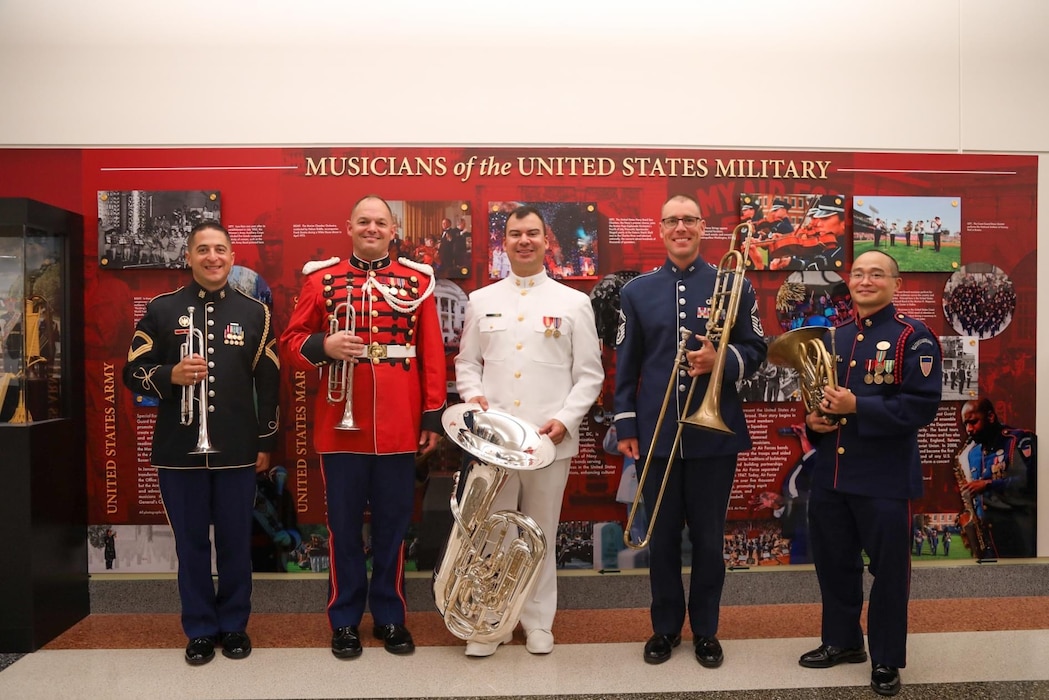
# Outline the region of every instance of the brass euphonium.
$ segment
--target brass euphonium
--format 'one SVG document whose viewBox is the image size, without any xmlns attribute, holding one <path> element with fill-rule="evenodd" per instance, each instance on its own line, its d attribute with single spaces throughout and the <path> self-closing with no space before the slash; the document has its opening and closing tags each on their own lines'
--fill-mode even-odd
<svg viewBox="0 0 1049 700">
<path fill-rule="evenodd" d="M 353 360 L 341 360 L 331 363 L 328 368 L 327 397 L 328 402 L 333 403 L 345 401 L 344 413 L 339 423 L 334 426 L 335 430 L 356 431 L 360 429 L 356 423 L 353 414 Z M 346 331 L 352 335 L 356 335 L 356 313 L 348 296 L 347 301 L 339 303 L 329 316 L 329 336 L 341 331 Z"/>
<path fill-rule="evenodd" d="M 484 411 L 478 404 L 467 403 L 450 407 L 443 413 L 442 422 L 448 437 L 473 456 L 461 499 L 456 498 L 461 472 L 456 474 L 450 500 L 453 527 L 439 565 L 434 570 L 433 590 L 436 605 L 451 633 L 465 641 L 492 642 L 503 638 L 514 629 L 537 578 L 547 547 L 545 536 L 533 519 L 519 512 L 507 510 L 492 512 L 492 504 L 509 476 L 508 470 L 534 470 L 546 467 L 554 460 L 556 449 L 549 438 L 521 419 L 493 410 Z"/>
<path fill-rule="evenodd" d="M 679 418 L 678 426 L 669 454 L 676 455 L 684 426 L 688 425 L 727 434 L 734 433 L 721 418 L 720 398 L 730 333 L 737 316 L 743 288 L 745 265 L 754 233 L 753 224 L 746 222 L 735 227 L 731 235 L 729 251 L 721 258 L 717 270 L 713 292 L 709 301 L 710 311 L 705 335 L 718 349 L 707 390 L 699 408 L 691 414 Z M 648 476 L 658 437 L 678 380 L 678 373 L 685 369 L 686 345 L 693 333 L 683 326 L 679 329 L 680 339 L 650 447 L 638 476 L 637 490 L 628 515 L 623 537 L 625 546 L 632 549 L 642 549 L 649 543 L 671 471 L 672 455 L 669 460 L 655 501 L 650 507 L 648 531 L 638 543 L 633 540 L 631 532 L 642 498 L 642 488 Z M 693 378 L 683 406 L 687 408 L 691 403 L 698 377 Z M 742 250 L 735 250 L 736 236 L 743 231 Z"/>
<path fill-rule="evenodd" d="M 205 375 L 204 379 L 198 384 L 183 386 L 181 398 L 181 425 L 190 426 L 194 420 L 194 407 L 195 401 L 199 412 L 197 444 L 189 454 L 210 454 L 217 453 L 210 440 L 208 424 L 208 390 L 209 376 Z M 180 348 L 180 359 L 196 354 L 207 358 L 206 349 L 202 330 L 195 325 L 195 307 L 187 306 L 188 318 L 187 338 Z M 204 325 L 207 326 L 209 306 L 205 305 L 204 314 Z"/>
<path fill-rule="evenodd" d="M 771 363 L 792 368 L 798 372 L 800 388 L 806 412 L 810 413 L 814 411 L 825 417 L 836 419 L 840 417 L 824 413 L 820 408 L 826 387 L 834 388 L 838 386 L 836 375 L 837 360 L 835 352 L 835 328 L 813 326 L 793 329 L 777 337 L 768 346 L 767 359 Z M 823 339 L 829 333 L 830 348 L 829 352 Z"/>
</svg>

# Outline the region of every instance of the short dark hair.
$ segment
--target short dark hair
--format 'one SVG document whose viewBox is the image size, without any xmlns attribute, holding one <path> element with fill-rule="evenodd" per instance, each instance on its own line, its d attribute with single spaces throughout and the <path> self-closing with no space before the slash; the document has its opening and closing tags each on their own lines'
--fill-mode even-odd
<svg viewBox="0 0 1049 700">
<path fill-rule="evenodd" d="M 229 245 L 232 246 L 232 242 L 228 230 L 216 220 L 205 220 L 193 226 L 187 238 L 187 248 L 191 248 L 194 237 L 198 232 L 206 230 L 214 230 L 222 233 Z"/>
<path fill-rule="evenodd" d="M 504 229 L 504 238 L 509 228 L 511 219 L 522 219 L 530 215 L 535 215 L 540 221 L 543 226 L 544 235 L 546 230 L 546 222 L 539 210 L 535 207 L 530 205 L 522 205 L 515 208 L 507 217 Z"/>
<path fill-rule="evenodd" d="M 696 205 L 700 218 L 702 218 L 702 208 L 695 196 L 684 193 L 678 193 L 670 196 L 664 201 L 663 208 L 668 203 L 674 200 L 683 200 L 690 201 Z"/>
</svg>

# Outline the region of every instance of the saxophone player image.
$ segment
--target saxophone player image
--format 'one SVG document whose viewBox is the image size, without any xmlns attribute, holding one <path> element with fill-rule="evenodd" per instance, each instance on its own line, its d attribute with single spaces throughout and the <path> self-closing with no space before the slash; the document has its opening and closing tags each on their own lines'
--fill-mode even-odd
<svg viewBox="0 0 1049 700">
<path fill-rule="evenodd" d="M 518 510 L 534 519 L 545 536 L 547 546 L 530 599 L 522 605 L 520 623 L 526 635 L 526 649 L 533 654 L 550 654 L 554 645 L 552 629 L 557 603 L 555 537 L 571 458 L 578 453 L 580 424 L 597 400 L 604 376 L 593 310 L 588 296 L 550 278 L 544 268 L 544 259 L 550 243 L 541 213 L 532 206 L 520 206 L 507 217 L 503 243 L 512 270 L 507 277 L 470 294 L 460 351 L 455 361 L 457 389 L 464 401 L 517 416 L 536 425 L 556 445 L 555 461 L 544 469 L 526 472 L 513 471 L 492 506 L 493 510 Z M 466 656 L 485 657 L 494 654 L 500 644 L 510 641 L 509 636 L 489 642 L 467 641 Z"/>
<path fill-rule="evenodd" d="M 134 332 L 123 373 L 124 384 L 136 394 L 159 399 L 150 463 L 157 469 L 160 491 L 175 540 L 182 625 L 189 642 L 184 653 L 187 664 L 199 665 L 212 661 L 216 644 L 227 658 L 243 659 L 252 649 L 246 629 L 251 606 L 251 537 L 257 473 L 266 473 L 278 436 L 279 363 L 269 307 L 233 288 L 227 281 L 234 257 L 228 231 L 212 220 L 194 226 L 189 236 L 186 262 L 192 272 L 192 281 L 182 288 L 152 299 Z M 212 582 L 209 526 L 214 525 L 218 591 Z"/>
<path fill-rule="evenodd" d="M 958 466 L 964 479 L 958 481 L 963 502 L 971 502 L 976 521 L 988 541 L 984 542 L 985 550 L 979 552 L 969 543 L 977 558 L 987 558 L 988 553 L 996 557 L 1036 557 L 1035 536 L 1036 510 L 1036 479 L 1037 469 L 1035 436 L 1031 431 L 1015 428 L 1001 423 L 993 403 L 986 397 L 963 404 L 961 415 L 968 441 L 958 456 Z"/>
</svg>

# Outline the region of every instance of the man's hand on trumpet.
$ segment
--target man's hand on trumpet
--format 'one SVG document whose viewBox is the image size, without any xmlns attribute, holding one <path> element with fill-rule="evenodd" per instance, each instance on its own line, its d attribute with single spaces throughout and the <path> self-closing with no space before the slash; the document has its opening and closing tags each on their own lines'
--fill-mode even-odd
<svg viewBox="0 0 1049 700">
<path fill-rule="evenodd" d="M 207 362 L 201 355 L 196 354 L 184 357 L 176 364 L 172 372 L 172 383 L 184 386 L 190 386 L 198 383 L 206 378 L 208 369 Z"/>
<path fill-rule="evenodd" d="M 324 340 L 324 351 L 327 356 L 338 361 L 355 361 L 363 355 L 366 345 L 363 338 L 348 331 L 344 330 L 327 335 Z"/>
</svg>

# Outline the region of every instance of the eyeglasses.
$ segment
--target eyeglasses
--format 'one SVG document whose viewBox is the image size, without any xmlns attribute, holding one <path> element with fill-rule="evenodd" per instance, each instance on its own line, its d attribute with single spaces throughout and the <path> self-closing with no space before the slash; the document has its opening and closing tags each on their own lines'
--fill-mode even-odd
<svg viewBox="0 0 1049 700">
<path fill-rule="evenodd" d="M 679 222 L 684 224 L 686 228 L 693 228 L 697 226 L 702 219 L 688 215 L 683 217 L 668 217 L 661 219 L 661 223 L 668 228 L 676 228 Z"/>
<path fill-rule="evenodd" d="M 873 282 L 880 282 L 886 279 L 897 277 L 897 275 L 891 274 L 881 271 L 876 270 L 868 273 L 857 271 L 852 271 L 849 276 L 852 281 L 861 281 L 865 278 Z"/>
</svg>

